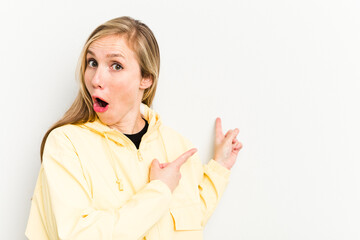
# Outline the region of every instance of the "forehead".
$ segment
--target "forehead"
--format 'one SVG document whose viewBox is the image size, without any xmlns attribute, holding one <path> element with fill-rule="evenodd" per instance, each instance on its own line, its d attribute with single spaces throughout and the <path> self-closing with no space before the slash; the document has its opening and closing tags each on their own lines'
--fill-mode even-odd
<svg viewBox="0 0 360 240">
<path fill-rule="evenodd" d="M 119 53 L 125 57 L 134 57 L 134 53 L 132 49 L 130 49 L 126 39 L 124 36 L 115 35 L 111 35 L 109 36 L 101 37 L 90 44 L 88 51 L 90 51 L 96 55 Z"/>
</svg>

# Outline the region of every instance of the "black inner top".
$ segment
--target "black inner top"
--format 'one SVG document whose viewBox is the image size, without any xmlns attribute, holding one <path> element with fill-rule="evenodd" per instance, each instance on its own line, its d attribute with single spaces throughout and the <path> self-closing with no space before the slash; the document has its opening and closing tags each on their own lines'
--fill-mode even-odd
<svg viewBox="0 0 360 240">
<path fill-rule="evenodd" d="M 140 132 L 133 134 L 123 134 L 126 136 L 134 143 L 137 149 L 139 149 L 139 147 L 141 140 L 142 136 L 147 132 L 148 126 L 148 122 L 143 118 L 145 122 L 145 126 L 144 127 Z"/>
</svg>

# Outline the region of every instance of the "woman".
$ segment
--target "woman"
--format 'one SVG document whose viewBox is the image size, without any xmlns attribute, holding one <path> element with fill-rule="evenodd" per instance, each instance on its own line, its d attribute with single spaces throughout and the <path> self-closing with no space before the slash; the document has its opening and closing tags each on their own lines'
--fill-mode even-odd
<svg viewBox="0 0 360 240">
<path fill-rule="evenodd" d="M 164 240 L 175 239 L 202 239 L 202 230 L 217 204 L 227 184 L 231 168 L 235 162 L 242 145 L 236 138 L 239 129 L 229 130 L 225 136 L 222 133 L 220 118 L 216 119 L 216 135 L 214 157 L 204 167 L 190 142 L 172 129 L 162 124 L 159 115 L 150 108 L 156 90 L 159 72 L 160 56 L 156 40 L 152 32 L 145 24 L 128 17 L 121 17 L 109 21 L 95 29 L 88 39 L 81 54 L 79 67 L 80 89 L 79 94 L 73 104 L 61 120 L 49 129 L 43 140 L 41 150 L 42 164 L 35 188 L 26 234 L 29 239 L 130 239 Z"/>
</svg>

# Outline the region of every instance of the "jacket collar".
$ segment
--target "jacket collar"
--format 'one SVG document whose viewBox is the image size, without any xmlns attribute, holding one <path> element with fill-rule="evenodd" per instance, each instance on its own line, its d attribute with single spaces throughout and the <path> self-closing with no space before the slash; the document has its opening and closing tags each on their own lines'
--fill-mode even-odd
<svg viewBox="0 0 360 240">
<path fill-rule="evenodd" d="M 92 122 L 88 122 L 80 125 L 80 127 L 87 129 L 104 137 L 107 136 L 111 140 L 121 145 L 130 144 L 131 140 L 130 140 L 122 133 L 116 129 L 112 129 L 105 124 L 101 122 L 101 121 L 96 115 L 96 119 Z M 159 114 L 141 102 L 140 107 L 140 112 L 143 118 L 147 120 L 149 125 L 147 132 L 143 137 L 143 139 L 148 137 L 158 130 L 162 123 Z"/>
</svg>

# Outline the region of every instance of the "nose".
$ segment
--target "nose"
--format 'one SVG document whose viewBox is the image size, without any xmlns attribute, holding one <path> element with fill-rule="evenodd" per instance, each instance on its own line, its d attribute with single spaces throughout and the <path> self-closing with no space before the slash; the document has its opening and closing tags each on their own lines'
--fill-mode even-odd
<svg viewBox="0 0 360 240">
<path fill-rule="evenodd" d="M 94 89 L 100 88 L 100 89 L 104 88 L 104 82 L 103 75 L 104 75 L 101 68 L 99 67 L 97 68 L 96 69 L 96 70 L 94 74 L 91 82 Z"/>
</svg>

